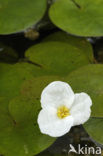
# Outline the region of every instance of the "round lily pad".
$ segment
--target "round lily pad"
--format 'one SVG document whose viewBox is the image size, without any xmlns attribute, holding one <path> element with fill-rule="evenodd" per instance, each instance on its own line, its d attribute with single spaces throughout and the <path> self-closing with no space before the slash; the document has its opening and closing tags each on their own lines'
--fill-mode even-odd
<svg viewBox="0 0 103 156">
<path fill-rule="evenodd" d="M 11 126 L 12 122 L 9 115 L 8 110 L 8 106 L 9 100 L 4 97 L 1 97 L 0 95 L 0 132 L 2 132 L 2 128 L 6 129 L 7 127 Z M 1 136 L 0 139 L 1 141 Z M 1 150 L 0 153 L 1 155 Z"/>
<path fill-rule="evenodd" d="M 77 70 L 68 75 L 65 80 L 70 84 L 75 92 L 75 93 L 84 92 L 89 94 L 93 102 L 92 109 L 92 117 L 103 117 L 103 66 L 102 64 L 99 64 L 95 65 L 88 65 Z"/>
<path fill-rule="evenodd" d="M 82 36 L 103 36 L 103 21 L 102 23 L 103 15 L 103 1 L 101 0 L 65 0 L 58 0 L 60 1 L 55 1 L 53 5 L 51 6 L 49 14 L 51 19 L 54 24 L 65 31 L 75 35 Z"/>
<path fill-rule="evenodd" d="M 48 71 L 54 75 L 66 75 L 72 71 L 82 66 L 90 63 L 88 58 L 87 57 L 84 52 L 85 51 L 84 48 L 80 48 L 63 42 L 56 42 L 50 41 L 52 42 L 44 42 L 33 46 L 27 50 L 25 55 L 29 60 L 38 64 L 44 69 Z"/>
<path fill-rule="evenodd" d="M 46 0 L 14 0 L 0 0 L 0 34 L 7 34 L 14 33 L 22 31 L 31 26 L 36 24 L 43 16 L 45 12 L 46 8 L 47 2 Z"/>
<path fill-rule="evenodd" d="M 26 63 L 17 63 L 13 65 L 9 64 L 0 63 L 0 96 L 8 97 L 10 99 L 18 95 L 21 87 L 21 85 L 24 81 L 33 77 L 34 76 L 38 76 L 43 74 L 43 70 L 40 70 L 42 69 L 32 64 Z"/>
<path fill-rule="evenodd" d="M 9 103 L 4 101 L 4 102 L 0 100 L 0 108 L 3 108 L 2 111 L 0 109 L 0 152 L 2 155 L 9 156 L 28 156 L 35 155 L 39 153 L 43 150 L 49 146 L 54 142 L 55 138 L 52 138 L 46 135 L 43 135 L 40 131 L 37 124 L 37 114 L 40 109 L 40 105 L 37 100 L 26 98 L 21 97 L 17 97 L 14 99 Z M 4 110 L 4 107 L 5 104 L 7 104 L 5 108 Z M 8 105 L 8 109 L 6 108 Z"/>
<path fill-rule="evenodd" d="M 55 41 L 64 42 L 71 45 L 76 48 L 81 49 L 87 56 L 91 63 L 92 61 L 93 63 L 94 59 L 93 52 L 91 44 L 85 39 L 84 38 L 80 38 L 72 36 L 66 33 L 66 32 L 59 31 L 54 33 L 53 33 L 49 35 L 45 38 L 42 40 L 46 42 L 51 41 Z"/>
<path fill-rule="evenodd" d="M 61 80 L 62 82 L 62 77 L 56 76 L 41 76 L 39 77 L 35 77 L 31 79 L 24 82 L 21 87 L 21 95 L 26 96 L 24 97 L 34 98 L 40 101 L 41 94 L 44 88 L 50 83 L 54 81 L 59 81 Z"/>
<path fill-rule="evenodd" d="M 103 144 L 103 118 L 90 118 L 88 122 L 84 124 L 84 127 L 93 140 L 97 141 L 98 143 Z"/>
<path fill-rule="evenodd" d="M 39 113 L 41 106 L 40 108 L 40 104 L 39 100 L 35 100 L 35 98 L 27 97 L 19 96 L 21 97 L 17 97 L 11 100 L 8 107 L 9 109 L 9 111 L 16 124 L 22 123 L 23 124 L 28 121 L 31 120 L 29 121 L 33 120 L 34 122 L 34 118 L 36 118 L 38 114 L 38 111 Z M 36 119 L 35 122 L 36 123 L 37 123 Z"/>
</svg>

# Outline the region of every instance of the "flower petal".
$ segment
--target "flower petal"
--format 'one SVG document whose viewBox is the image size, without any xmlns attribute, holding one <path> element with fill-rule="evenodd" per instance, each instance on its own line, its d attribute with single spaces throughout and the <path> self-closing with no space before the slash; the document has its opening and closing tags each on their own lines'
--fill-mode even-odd
<svg viewBox="0 0 103 156">
<path fill-rule="evenodd" d="M 56 112 L 57 114 L 56 109 L 52 108 L 48 108 L 50 109 L 42 109 L 39 114 L 38 118 L 38 122 L 39 126 L 40 129 L 43 134 L 46 134 L 52 137 L 59 137 L 65 134 L 70 130 L 73 125 L 73 120 L 72 116 L 69 116 L 63 119 L 60 119 L 58 118 Z"/>
<path fill-rule="evenodd" d="M 71 111 L 70 112 L 72 116 L 74 119 L 74 126 L 77 125 L 83 124 L 84 123 L 88 120 L 91 114 L 91 109 L 90 108 L 92 104 L 92 101 L 89 95 L 85 93 L 81 93 L 79 94 L 75 94 L 75 98 L 73 104 L 71 108 Z"/>
<path fill-rule="evenodd" d="M 74 93 L 71 88 L 67 83 L 59 81 L 55 81 L 51 83 L 45 88 L 44 89 L 41 96 L 41 100 L 42 108 L 45 108 L 49 106 L 57 108 L 58 107 L 62 105 L 66 105 L 68 108 L 72 105 L 74 98 Z"/>
</svg>

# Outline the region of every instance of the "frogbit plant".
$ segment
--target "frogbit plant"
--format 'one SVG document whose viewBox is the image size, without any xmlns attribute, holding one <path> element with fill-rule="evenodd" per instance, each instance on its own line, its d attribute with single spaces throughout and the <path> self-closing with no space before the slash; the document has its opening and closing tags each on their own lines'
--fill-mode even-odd
<svg viewBox="0 0 103 156">
<path fill-rule="evenodd" d="M 65 134 L 69 131 L 70 131 L 71 127 L 74 126 L 78 125 L 83 124 L 90 118 L 91 112 L 92 101 L 89 95 L 83 92 L 78 94 L 77 92 L 75 95 L 70 86 L 70 85 L 64 82 L 60 81 L 55 81 L 51 83 L 45 88 L 44 89 L 41 95 L 41 105 L 42 109 L 39 114 L 38 117 L 38 121 L 39 127 L 42 133 L 45 134 L 46 134 L 52 137 L 59 137 Z"/>
</svg>

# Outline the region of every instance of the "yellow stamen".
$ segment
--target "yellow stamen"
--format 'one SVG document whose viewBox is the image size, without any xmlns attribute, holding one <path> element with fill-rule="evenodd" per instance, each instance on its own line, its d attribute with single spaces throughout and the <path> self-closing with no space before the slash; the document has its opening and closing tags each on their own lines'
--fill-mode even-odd
<svg viewBox="0 0 103 156">
<path fill-rule="evenodd" d="M 70 111 L 66 106 L 62 106 L 58 108 L 57 112 L 57 116 L 61 119 L 62 119 L 70 115 Z"/>
</svg>

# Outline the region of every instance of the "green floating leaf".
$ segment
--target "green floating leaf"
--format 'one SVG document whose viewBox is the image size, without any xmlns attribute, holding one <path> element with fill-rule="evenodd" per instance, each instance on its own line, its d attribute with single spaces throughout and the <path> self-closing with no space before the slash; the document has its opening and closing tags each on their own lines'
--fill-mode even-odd
<svg viewBox="0 0 103 156">
<path fill-rule="evenodd" d="M 90 118 L 90 119 L 85 125 L 84 123 L 84 127 L 88 133 L 92 138 L 93 139 L 101 144 L 103 144 L 103 118 Z"/>
<path fill-rule="evenodd" d="M 89 94 L 91 97 L 93 101 L 92 112 L 92 117 L 103 117 L 103 65 L 99 64 L 97 65 L 88 65 L 77 70 L 68 75 L 65 80 L 72 86 L 73 90 L 77 93 L 81 92 L 85 92 Z"/>
<path fill-rule="evenodd" d="M 18 56 L 16 52 L 11 48 L 1 43 L 0 44 L 0 62 L 14 63 L 15 62 L 18 60 Z"/>
<path fill-rule="evenodd" d="M 19 90 L 20 92 L 21 85 L 24 81 L 29 79 L 33 77 L 34 76 L 38 76 L 43 74 L 43 70 L 40 69 L 42 68 L 37 67 L 34 65 L 27 63 L 19 63 L 12 65 L 8 64 L 0 63 L 0 96 L 7 97 L 10 99 L 18 95 L 19 95 Z"/>
<path fill-rule="evenodd" d="M 43 16 L 46 9 L 46 5 L 47 1 L 45 0 L 13 0 L 0 0 L 0 34 L 8 34 L 18 32 L 23 30 L 36 24 Z"/>
<path fill-rule="evenodd" d="M 0 100 L 0 108 L 3 108 L 2 111 L 0 109 L 0 153 L 6 156 L 29 156 L 34 155 L 39 153 L 49 146 L 54 142 L 55 138 L 52 138 L 48 136 L 41 134 L 37 124 L 37 113 L 38 113 L 40 109 L 40 105 L 37 100 L 27 98 L 19 97 L 18 97 L 14 99 L 9 103 L 7 103 Z M 5 108 L 6 108 L 5 111 L 4 109 L 4 105 L 7 104 Z M 9 109 L 7 110 L 7 105 L 9 104 Z"/>
<path fill-rule="evenodd" d="M 2 128 L 6 129 L 8 126 L 8 130 L 10 126 L 11 126 L 12 122 L 8 112 L 8 105 L 9 101 L 5 98 L 4 97 L 0 97 L 0 132 L 2 132 Z M 0 139 L 1 141 L 1 137 L 0 135 Z M 0 152 L 1 154 L 1 150 Z"/>
<path fill-rule="evenodd" d="M 77 47 L 70 44 L 69 44 L 62 42 L 55 42 L 51 41 L 53 42 L 46 42 L 35 45 L 28 49 L 25 54 L 28 59 L 33 62 L 40 65 L 42 68 L 48 71 L 54 75 L 66 75 L 70 72 L 82 66 L 90 63 L 88 58 L 87 57 L 84 52 L 85 51 L 84 48 L 79 48 L 79 46 Z"/>
<path fill-rule="evenodd" d="M 45 38 L 43 41 L 47 42 L 50 41 L 57 41 L 66 43 L 71 45 L 76 48 L 81 49 L 87 56 L 91 63 L 92 61 L 93 63 L 94 59 L 93 52 L 91 44 L 85 39 L 84 38 L 80 38 L 69 35 L 67 33 L 60 31 L 53 33 Z"/>
<path fill-rule="evenodd" d="M 21 95 L 26 96 L 24 97 L 34 98 L 38 100 L 40 100 L 41 94 L 44 88 L 50 83 L 54 81 L 58 81 L 62 80 L 62 78 L 57 76 L 39 76 L 41 77 L 33 78 L 24 82 L 21 88 Z"/>
<path fill-rule="evenodd" d="M 40 101 L 39 103 L 37 99 L 36 101 L 33 97 L 32 99 L 30 98 L 17 97 L 13 99 L 10 101 L 9 107 L 9 111 L 12 116 L 14 120 L 17 124 L 22 123 L 24 124 L 26 121 L 26 123 L 30 120 L 32 120 L 33 122 L 34 118 L 36 118 L 38 113 L 40 109 Z"/>
<path fill-rule="evenodd" d="M 49 14 L 50 14 L 50 17 L 54 24 L 58 26 L 60 28 L 70 33 L 70 34 L 74 34 L 80 36 L 103 36 L 103 21 L 102 23 L 103 15 L 103 1 L 101 0 L 81 0 L 60 0 L 55 2 L 53 2 L 55 3 L 51 6 Z"/>
</svg>

